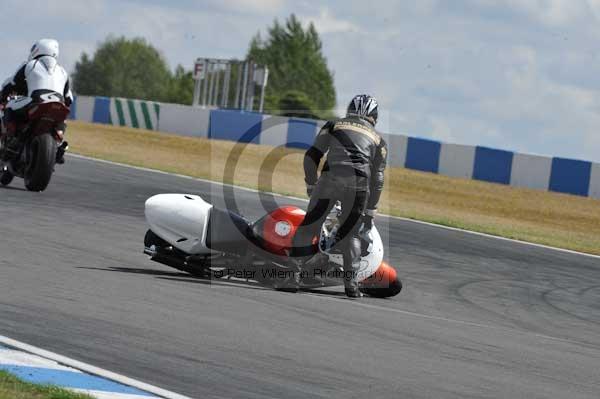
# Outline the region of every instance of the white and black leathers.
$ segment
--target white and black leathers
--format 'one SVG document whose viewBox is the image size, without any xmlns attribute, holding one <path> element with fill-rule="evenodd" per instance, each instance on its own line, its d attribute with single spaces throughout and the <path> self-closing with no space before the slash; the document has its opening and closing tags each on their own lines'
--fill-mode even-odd
<svg viewBox="0 0 600 399">
<path fill-rule="evenodd" d="M 4 102 L 10 94 L 28 97 L 30 100 L 22 100 L 11 109 L 16 110 L 28 105 L 35 98 L 36 94 L 43 93 L 54 92 L 60 95 L 67 106 L 71 104 L 73 99 L 70 87 L 69 78 L 68 74 L 62 66 L 58 64 L 56 58 L 48 55 L 42 55 L 23 64 L 11 78 L 7 79 L 3 85 L 0 100 Z"/>
</svg>

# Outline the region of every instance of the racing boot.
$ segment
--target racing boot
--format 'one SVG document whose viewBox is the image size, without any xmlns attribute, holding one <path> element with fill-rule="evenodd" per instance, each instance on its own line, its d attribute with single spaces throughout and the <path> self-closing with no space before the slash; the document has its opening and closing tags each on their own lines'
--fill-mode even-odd
<svg viewBox="0 0 600 399">
<path fill-rule="evenodd" d="M 360 260 L 358 259 L 350 263 L 345 261 L 344 268 L 344 283 L 345 291 L 346 295 L 350 298 L 360 298 L 363 296 L 359 289 L 358 272 L 360 264 Z"/>
<path fill-rule="evenodd" d="M 15 159 L 19 155 L 19 151 L 20 143 L 18 138 L 13 136 L 8 136 L 10 137 L 6 137 L 6 143 L 5 141 L 6 146 L 2 152 L 2 161 L 7 162 Z"/>
<path fill-rule="evenodd" d="M 349 273 L 353 276 L 349 277 L 346 277 L 347 271 L 344 272 L 345 276 L 344 281 L 345 290 L 345 294 L 350 298 L 360 298 L 363 296 L 359 289 L 358 281 L 356 277 L 356 273 L 352 271 Z"/>
<path fill-rule="evenodd" d="M 63 141 L 59 147 L 57 148 L 56 161 L 57 164 L 65 164 L 65 160 L 64 156 L 67 149 L 68 151 L 68 143 L 67 141 Z"/>
<path fill-rule="evenodd" d="M 275 280 L 273 284 L 273 288 L 278 291 L 294 293 L 298 292 L 300 287 L 301 277 L 301 268 L 302 260 L 290 258 L 289 263 L 289 270 L 286 274 L 286 277 L 283 279 L 279 279 Z"/>
<path fill-rule="evenodd" d="M 343 255 L 343 273 L 345 292 L 349 298 L 359 298 L 363 296 L 359 289 L 359 277 L 358 273 L 360 268 L 361 256 L 361 241 L 357 233 L 355 235 L 356 227 L 353 232 L 341 242 Z"/>
</svg>

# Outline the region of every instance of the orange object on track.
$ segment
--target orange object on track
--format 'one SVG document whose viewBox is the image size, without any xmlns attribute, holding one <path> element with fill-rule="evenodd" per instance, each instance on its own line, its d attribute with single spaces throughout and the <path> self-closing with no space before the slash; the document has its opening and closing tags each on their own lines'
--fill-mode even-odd
<svg viewBox="0 0 600 399">
<path fill-rule="evenodd" d="M 398 294 L 402 288 L 402 284 L 395 269 L 385 262 L 382 263 L 374 274 L 360 282 L 360 290 L 367 295 L 380 298 L 393 296 Z"/>
</svg>

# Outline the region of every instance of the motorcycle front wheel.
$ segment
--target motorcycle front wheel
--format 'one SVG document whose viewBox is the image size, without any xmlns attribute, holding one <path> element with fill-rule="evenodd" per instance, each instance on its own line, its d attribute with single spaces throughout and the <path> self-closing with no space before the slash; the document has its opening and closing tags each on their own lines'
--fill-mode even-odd
<svg viewBox="0 0 600 399">
<path fill-rule="evenodd" d="M 0 185 L 5 186 L 9 185 L 12 181 L 14 177 L 14 175 L 6 168 L 2 169 L 4 170 L 0 170 Z"/>
<path fill-rule="evenodd" d="M 30 144 L 28 164 L 25 171 L 24 178 L 26 188 L 30 191 L 44 191 L 47 187 L 51 179 L 55 164 L 56 159 L 57 145 L 56 141 L 51 134 L 43 134 L 33 138 Z"/>
</svg>

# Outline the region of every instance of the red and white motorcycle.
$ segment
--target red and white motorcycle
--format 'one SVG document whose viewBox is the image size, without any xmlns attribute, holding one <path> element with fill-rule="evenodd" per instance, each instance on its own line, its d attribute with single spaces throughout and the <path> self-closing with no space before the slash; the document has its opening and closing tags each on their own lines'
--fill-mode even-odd
<svg viewBox="0 0 600 399">
<path fill-rule="evenodd" d="M 292 274 L 288 259 L 294 235 L 306 212 L 294 206 L 279 207 L 253 223 L 233 212 L 220 209 L 203 200 L 200 196 L 187 194 L 161 194 L 149 198 L 145 205 L 145 216 L 150 227 L 145 236 L 145 252 L 152 260 L 197 276 L 208 278 L 232 277 L 256 281 L 266 286 L 273 286 Z M 343 285 L 342 255 L 335 251 L 335 233 L 339 226 L 341 207 L 335 206 L 323 226 L 320 237 L 314 241 L 315 256 L 303 267 L 300 289 L 312 289 L 330 286 Z M 359 274 L 361 292 L 369 296 L 383 298 L 397 295 L 402 290 L 402 284 L 395 269 L 383 261 L 383 244 L 377 229 L 373 225 L 369 239 L 364 238 Z"/>
<path fill-rule="evenodd" d="M 63 102 L 61 95 L 51 92 L 29 97 L 12 97 L 0 111 L 0 116 L 5 112 L 14 112 L 18 109 L 21 115 L 20 120 L 12 122 L 0 131 L 0 185 L 5 186 L 11 183 L 15 176 L 24 179 L 26 188 L 31 191 L 42 191 L 46 189 L 51 179 L 57 159 L 61 160 L 67 145 L 63 140 L 63 132 L 60 126 L 65 122 L 70 110 Z"/>
</svg>

